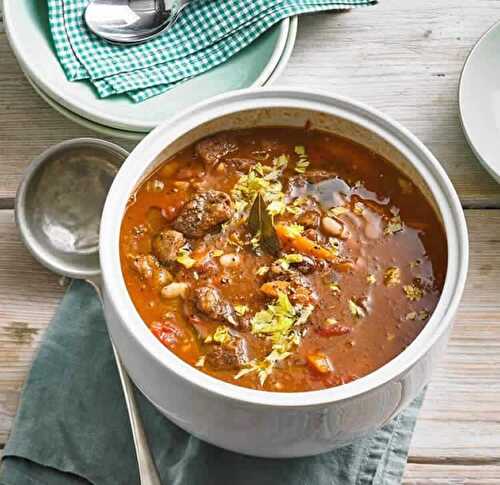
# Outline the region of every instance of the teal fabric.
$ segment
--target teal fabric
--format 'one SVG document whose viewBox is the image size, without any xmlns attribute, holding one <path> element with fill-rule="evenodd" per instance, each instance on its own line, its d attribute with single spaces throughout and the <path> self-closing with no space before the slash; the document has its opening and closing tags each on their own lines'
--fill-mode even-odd
<svg viewBox="0 0 500 485">
<path fill-rule="evenodd" d="M 224 62 L 282 19 L 304 13 L 337 9 L 345 9 L 376 4 L 376 0 L 194 0 L 186 8 L 174 26 L 160 36 L 144 44 L 133 46 L 115 46 L 101 40 L 87 30 L 83 20 L 83 13 L 90 0 L 48 0 L 49 22 L 57 56 L 69 81 L 89 80 L 95 88 L 98 95 L 102 97 L 125 93 L 136 103 L 166 91 L 177 84 L 206 71 Z"/>
<path fill-rule="evenodd" d="M 82 282 L 74 282 L 66 294 L 51 324 L 47 330 L 26 382 L 12 432 L 5 449 L 0 471 L 0 485 L 76 485 L 91 483 L 97 485 L 133 485 L 139 483 L 135 453 L 125 405 L 99 300 L 90 286 Z M 229 452 L 203 442 L 186 433 L 164 417 L 136 390 L 138 401 L 145 428 L 163 483 L 173 485 L 399 485 L 405 465 L 411 436 L 422 397 L 413 402 L 407 409 L 374 435 L 349 446 L 316 457 L 284 460 L 258 459 Z"/>
</svg>

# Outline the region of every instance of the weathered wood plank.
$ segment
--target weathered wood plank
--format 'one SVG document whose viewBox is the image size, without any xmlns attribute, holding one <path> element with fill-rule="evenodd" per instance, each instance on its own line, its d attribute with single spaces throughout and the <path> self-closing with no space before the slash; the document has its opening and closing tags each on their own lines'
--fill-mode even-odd
<svg viewBox="0 0 500 485">
<path fill-rule="evenodd" d="M 26 374 L 42 333 L 50 319 L 56 305 L 63 293 L 63 289 L 58 283 L 59 278 L 37 264 L 19 240 L 14 222 L 13 211 L 0 211 L 0 362 L 0 443 L 4 442 L 17 406 L 17 399 L 23 383 L 23 378 Z"/>
<path fill-rule="evenodd" d="M 468 210 L 467 216 L 470 239 L 471 260 L 466 291 L 455 326 L 450 346 L 442 364 L 435 373 L 418 420 L 410 452 L 410 458 L 430 461 L 447 460 L 462 457 L 475 458 L 486 457 L 500 460 L 500 304 L 498 289 L 500 282 L 500 211 L 492 210 L 486 211 Z"/>
<path fill-rule="evenodd" d="M 0 200 L 8 198 L 11 208 L 16 190 L 22 176 L 23 171 L 36 156 L 52 145 L 71 138 L 86 137 L 103 137 L 92 130 L 86 129 L 67 119 L 44 102 L 33 89 L 22 73 L 7 42 L 6 34 L 0 32 L 0 57 L 1 61 L 0 76 L 0 138 L 2 142 L 2 149 L 0 153 Z M 130 150 L 134 146 L 134 142 L 106 138 Z"/>
<path fill-rule="evenodd" d="M 500 465 L 493 466 L 489 465 L 440 465 L 418 464 L 409 463 L 406 468 L 405 476 L 403 480 L 403 485 L 421 485 L 425 484 L 444 485 L 497 485 L 500 481 Z"/>
<path fill-rule="evenodd" d="M 384 111 L 409 128 L 429 146 L 444 165 L 461 196 L 463 203 L 470 207 L 500 207 L 500 188 L 479 165 L 465 142 L 459 123 L 456 92 L 460 70 L 468 52 L 479 37 L 500 14 L 500 3 L 489 0 L 466 2 L 459 0 L 423 0 L 409 4 L 398 0 L 385 0 L 374 8 L 356 10 L 346 14 L 319 14 L 301 18 L 297 44 L 289 64 L 279 84 L 319 88 L 354 97 Z M 34 92 L 22 74 L 7 44 L 5 34 L 0 33 L 0 57 L 2 61 L 0 72 L 0 138 L 3 142 L 0 157 L 0 197 L 13 197 L 23 170 L 32 158 L 49 145 L 71 137 L 95 135 L 65 119 L 45 104 Z"/>
<path fill-rule="evenodd" d="M 418 421 L 410 452 L 410 462 L 451 463 L 462 460 L 500 460 L 500 317 L 500 300 L 497 293 L 500 280 L 500 210 L 468 210 L 467 215 L 471 240 L 471 267 L 465 296 L 446 357 L 436 372 Z M 11 211 L 0 211 L 0 292 L 2 296 L 0 310 L 0 444 L 6 440 L 15 411 L 20 389 L 43 330 L 50 318 L 63 290 L 58 284 L 58 279 L 39 266 L 31 257 L 18 239 Z"/>
</svg>

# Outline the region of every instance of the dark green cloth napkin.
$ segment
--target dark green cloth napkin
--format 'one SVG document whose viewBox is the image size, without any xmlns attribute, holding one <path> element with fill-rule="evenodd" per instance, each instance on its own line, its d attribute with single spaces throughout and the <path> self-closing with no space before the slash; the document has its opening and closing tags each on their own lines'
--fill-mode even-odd
<svg viewBox="0 0 500 485">
<path fill-rule="evenodd" d="M 12 433 L 6 446 L 0 471 L 1 485 L 68 484 L 130 485 L 139 483 L 135 454 L 124 401 L 99 300 L 90 285 L 75 281 L 67 292 L 45 336 L 26 382 Z M 170 485 L 298 485 L 368 484 L 389 485 L 399 484 L 405 466 L 410 439 L 422 397 L 377 433 L 350 446 L 311 458 L 281 460 L 253 458 L 225 451 L 194 438 L 167 420 L 137 391 L 137 398 L 147 434 L 163 483 Z"/>
</svg>

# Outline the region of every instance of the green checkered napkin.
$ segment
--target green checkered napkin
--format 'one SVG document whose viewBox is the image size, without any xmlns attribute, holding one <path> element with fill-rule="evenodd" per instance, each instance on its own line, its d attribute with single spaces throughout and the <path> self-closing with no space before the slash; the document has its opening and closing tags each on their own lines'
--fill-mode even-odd
<svg viewBox="0 0 500 485">
<path fill-rule="evenodd" d="M 69 81 L 89 80 L 95 87 L 99 96 L 104 97 L 125 93 L 136 103 L 168 90 L 177 84 L 206 71 L 224 62 L 249 44 L 275 24 L 285 18 L 299 14 L 327 10 L 337 10 L 376 4 L 378 0 L 194 0 L 186 8 L 174 26 L 162 35 L 144 44 L 133 46 L 115 46 L 102 41 L 86 29 L 83 19 L 83 13 L 90 0 L 48 0 L 50 26 L 57 56 Z"/>
</svg>

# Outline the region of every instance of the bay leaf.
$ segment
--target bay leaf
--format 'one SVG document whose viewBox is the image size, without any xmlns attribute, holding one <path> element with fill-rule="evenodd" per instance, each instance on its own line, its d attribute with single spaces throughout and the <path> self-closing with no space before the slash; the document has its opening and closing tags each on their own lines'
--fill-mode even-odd
<svg viewBox="0 0 500 485">
<path fill-rule="evenodd" d="M 247 223 L 251 232 L 254 237 L 259 235 L 260 239 L 260 245 L 263 250 L 271 255 L 278 256 L 280 252 L 280 245 L 274 226 L 272 216 L 268 213 L 266 204 L 260 192 L 256 197 L 250 211 Z"/>
</svg>

